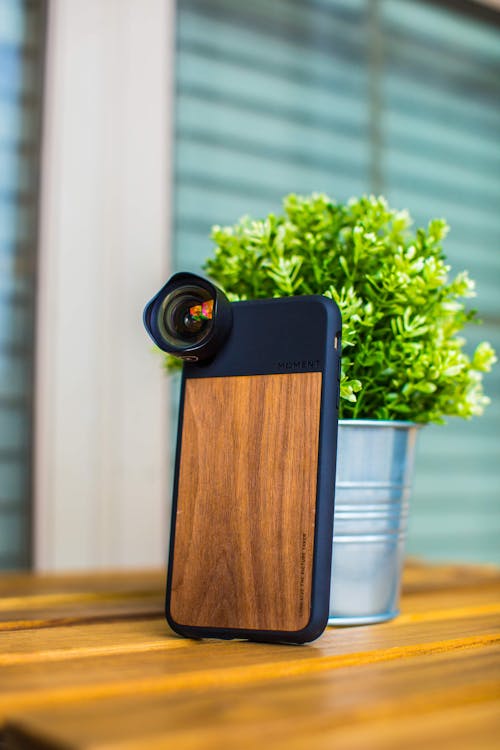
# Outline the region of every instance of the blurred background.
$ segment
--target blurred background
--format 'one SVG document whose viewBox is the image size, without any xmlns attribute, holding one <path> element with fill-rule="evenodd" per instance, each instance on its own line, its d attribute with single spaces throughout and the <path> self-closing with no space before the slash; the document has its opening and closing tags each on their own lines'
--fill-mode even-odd
<svg viewBox="0 0 500 750">
<path fill-rule="evenodd" d="M 259 218 L 278 207 L 287 192 L 325 191 L 338 200 L 365 192 L 384 193 L 394 208 L 408 208 L 418 225 L 443 215 L 453 227 L 445 246 L 453 270 L 467 269 L 478 284 L 476 306 L 485 325 L 468 330 L 469 347 L 487 338 L 500 352 L 500 3 L 469 0 L 272 0 L 0 0 L 0 569 L 34 568 L 43 570 L 161 564 L 166 559 L 176 382 L 167 378 L 142 329 L 141 308 L 173 269 L 198 270 L 210 250 L 210 225 L 232 223 L 245 213 Z M 481 419 L 427 428 L 420 433 L 408 552 L 433 560 L 500 562 L 500 367 L 484 378 L 491 405 Z"/>
</svg>

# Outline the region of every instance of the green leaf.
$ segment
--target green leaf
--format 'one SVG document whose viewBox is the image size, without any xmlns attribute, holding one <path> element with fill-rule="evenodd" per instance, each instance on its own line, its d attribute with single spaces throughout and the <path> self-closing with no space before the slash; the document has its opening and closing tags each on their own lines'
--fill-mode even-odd
<svg viewBox="0 0 500 750">
<path fill-rule="evenodd" d="M 204 267 L 209 276 L 234 300 L 306 294 L 323 294 L 335 300 L 341 311 L 343 323 L 343 352 L 340 411 L 343 418 L 405 419 L 441 423 L 449 416 L 459 416 L 466 419 L 481 414 L 488 403 L 482 384 L 483 373 L 488 372 L 496 361 L 496 356 L 489 342 L 480 343 L 471 359 L 464 350 L 465 340 L 460 334 L 469 322 L 477 322 L 476 312 L 466 307 L 466 301 L 475 294 L 474 284 L 465 270 L 453 276 L 442 249 L 449 226 L 443 218 L 432 219 L 426 228 L 413 229 L 409 212 L 391 208 L 382 196 L 360 196 L 341 204 L 320 193 L 305 196 L 290 194 L 284 198 L 283 212 L 255 220 L 247 216 L 228 227 L 214 226 L 212 230 L 213 250 Z M 178 368 L 178 361 L 168 360 L 168 369 Z"/>
</svg>

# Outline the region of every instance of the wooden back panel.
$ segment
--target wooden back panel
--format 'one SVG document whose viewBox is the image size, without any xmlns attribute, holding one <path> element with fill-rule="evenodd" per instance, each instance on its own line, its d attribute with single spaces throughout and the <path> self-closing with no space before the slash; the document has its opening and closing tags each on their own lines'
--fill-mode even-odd
<svg viewBox="0 0 500 750">
<path fill-rule="evenodd" d="M 297 631 L 307 624 L 310 614 L 322 373 L 305 373 L 187 379 L 185 386 L 184 409 L 170 603 L 171 616 L 181 625 L 206 627 Z"/>
</svg>

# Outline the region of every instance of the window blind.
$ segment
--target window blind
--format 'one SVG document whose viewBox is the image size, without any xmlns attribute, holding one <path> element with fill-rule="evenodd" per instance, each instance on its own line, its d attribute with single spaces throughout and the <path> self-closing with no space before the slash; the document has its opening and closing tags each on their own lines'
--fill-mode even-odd
<svg viewBox="0 0 500 750">
<path fill-rule="evenodd" d="M 478 283 L 476 304 L 486 325 L 468 330 L 469 348 L 485 337 L 500 351 L 500 145 L 500 27 L 495 16 L 474 3 L 398 2 L 394 0 L 279 0 L 236 3 L 231 0 L 178 0 L 175 196 L 175 266 L 197 271 L 211 247 L 208 237 L 211 224 L 232 223 L 243 214 L 259 217 L 279 208 L 281 196 L 289 192 L 325 191 L 340 200 L 363 192 L 384 192 L 395 207 L 408 208 L 419 225 L 436 216 L 445 216 L 453 228 L 445 247 L 454 269 L 467 268 Z M 421 433 L 413 501 L 409 551 L 441 559 L 500 560 L 500 457 L 497 436 L 500 411 L 500 384 L 497 372 L 484 378 L 492 403 L 482 419 L 427 428 Z"/>
<path fill-rule="evenodd" d="M 38 164 L 41 92 L 41 63 L 43 52 L 45 20 L 45 3 L 16 0 L 0 0 L 0 569 L 28 567 L 31 559 L 31 492 L 34 320 L 34 304 L 36 281 L 36 243 Z"/>
<path fill-rule="evenodd" d="M 381 3 L 380 32 L 384 40 L 381 79 L 382 100 L 381 119 L 384 189 L 391 202 L 410 207 L 417 223 L 424 223 L 432 216 L 445 216 L 452 228 L 444 247 L 453 270 L 467 269 L 477 282 L 477 297 L 473 302 L 485 324 L 481 327 L 470 326 L 466 333 L 469 352 L 480 340 L 489 339 L 499 353 L 500 347 L 500 26 L 482 23 L 428 3 L 386 1 Z M 428 427 L 420 437 L 409 551 L 433 556 L 485 560 L 500 560 L 500 445 L 498 439 L 500 419 L 500 384 L 498 369 L 485 377 L 485 387 L 492 400 L 483 417 L 467 423 L 452 419 L 446 428 Z"/>
<path fill-rule="evenodd" d="M 365 45 L 358 29 L 365 23 L 363 3 L 353 2 L 335 6 L 259 0 L 247 5 L 226 0 L 180 0 L 178 11 L 176 166 L 176 243 L 178 261 L 185 267 L 197 267 L 209 248 L 207 237 L 211 224 L 231 222 L 243 214 L 261 215 L 279 207 L 283 194 L 293 191 L 328 190 L 344 197 L 365 187 L 370 169 L 368 87 Z"/>
</svg>

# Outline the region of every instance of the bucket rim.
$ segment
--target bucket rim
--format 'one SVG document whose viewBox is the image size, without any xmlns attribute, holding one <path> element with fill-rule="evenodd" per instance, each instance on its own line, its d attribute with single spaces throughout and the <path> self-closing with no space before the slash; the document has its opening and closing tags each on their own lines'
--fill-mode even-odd
<svg viewBox="0 0 500 750">
<path fill-rule="evenodd" d="M 410 421 L 397 420 L 355 419 L 339 419 L 338 422 L 339 426 L 360 427 L 367 427 L 372 428 L 381 427 L 386 428 L 409 429 L 414 428 L 419 429 L 425 426 L 424 424 Z"/>
</svg>

